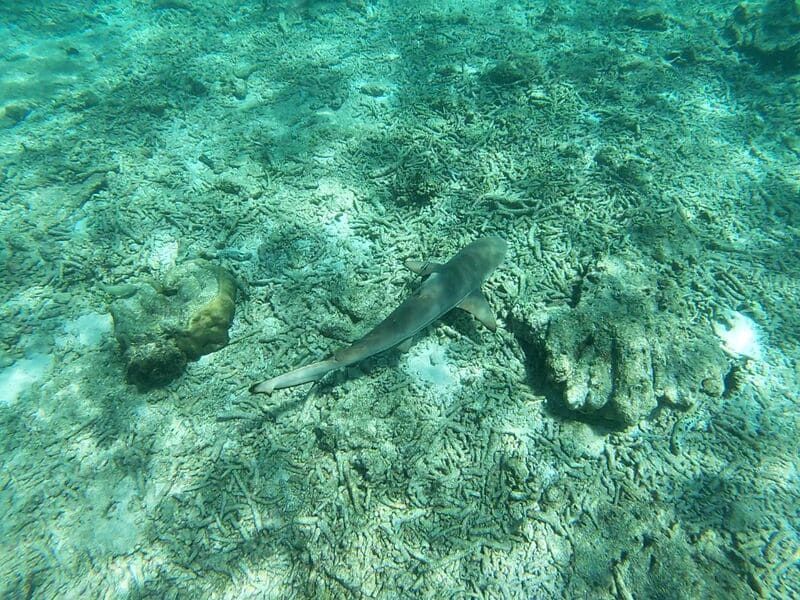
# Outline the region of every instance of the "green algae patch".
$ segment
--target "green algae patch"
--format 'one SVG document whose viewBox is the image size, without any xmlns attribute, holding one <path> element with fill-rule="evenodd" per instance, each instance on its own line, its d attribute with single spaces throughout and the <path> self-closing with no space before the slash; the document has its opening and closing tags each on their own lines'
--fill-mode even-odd
<svg viewBox="0 0 800 600">
<path fill-rule="evenodd" d="M 188 328 L 175 333 L 175 340 L 179 348 L 191 359 L 196 359 L 203 355 L 219 350 L 229 342 L 228 331 L 232 323 L 235 311 L 236 285 L 232 276 L 222 268 L 216 268 L 217 292 L 213 298 L 195 312 L 189 319 Z"/>
</svg>

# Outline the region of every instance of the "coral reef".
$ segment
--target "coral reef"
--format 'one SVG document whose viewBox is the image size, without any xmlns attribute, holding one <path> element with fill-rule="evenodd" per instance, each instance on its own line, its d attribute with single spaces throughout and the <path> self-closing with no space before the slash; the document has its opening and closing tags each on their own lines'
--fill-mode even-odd
<svg viewBox="0 0 800 600">
<path fill-rule="evenodd" d="M 797 391 L 800 387 L 800 252 L 798 77 L 788 67 L 798 30 L 792 2 L 737 2 L 599 3 L 537 2 L 401 2 L 310 0 L 211 2 L 137 0 L 111 12 L 108 3 L 0 3 L 3 99 L 0 112 L 0 380 L 0 435 L 5 477 L 0 484 L 0 597 L 239 597 L 251 590 L 281 598 L 394 598 L 480 595 L 489 598 L 800 598 Z M 457 310 L 440 322 L 407 354 L 388 352 L 321 384 L 253 400 L 244 383 L 317 359 L 361 336 L 420 281 L 400 267 L 405 259 L 441 259 L 481 234 L 506 238 L 510 257 L 488 282 L 489 301 L 501 317 L 496 333 L 483 331 Z M 195 289 L 165 272 L 190 255 L 230 269 L 253 292 L 235 302 L 237 341 L 191 365 L 191 357 L 224 344 L 232 303 L 219 297 L 218 273 L 209 265 Z M 101 328 L 90 345 L 88 323 L 112 300 L 125 355 Z"/>
<path fill-rule="evenodd" d="M 710 332 L 695 332 L 689 337 L 684 326 L 673 316 L 657 309 L 661 301 L 652 288 L 653 275 L 643 267 L 617 258 L 604 258 L 583 278 L 576 306 L 558 309 L 534 319 L 521 314 L 522 342 L 529 355 L 538 357 L 559 402 L 567 410 L 585 414 L 623 426 L 631 426 L 645 418 L 658 406 L 658 402 L 684 407 L 691 405 L 693 392 L 700 391 L 708 395 L 719 396 L 724 392 L 726 375 L 730 369 L 729 363 Z"/>
<path fill-rule="evenodd" d="M 135 284 L 135 293 L 129 296 L 130 286 L 123 286 L 126 297 L 114 300 L 110 307 L 115 327 L 115 335 L 124 353 L 127 380 L 144 389 L 165 384 L 180 376 L 188 361 L 218 350 L 228 344 L 228 331 L 234 316 L 236 296 L 236 285 L 234 279 L 226 270 L 204 260 L 194 260 L 172 268 L 165 276 L 162 282 L 139 282 Z"/>
<path fill-rule="evenodd" d="M 800 69 L 800 5 L 794 0 L 770 0 L 762 9 L 748 3 L 741 3 L 737 5 L 727 26 L 726 33 L 739 51 L 755 60 L 762 66 L 790 73 L 797 73 Z"/>
</svg>

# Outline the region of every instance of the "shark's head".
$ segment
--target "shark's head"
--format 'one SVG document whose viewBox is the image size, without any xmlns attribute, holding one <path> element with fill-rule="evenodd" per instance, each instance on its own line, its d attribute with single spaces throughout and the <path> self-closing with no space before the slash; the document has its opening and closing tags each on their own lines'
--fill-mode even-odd
<svg viewBox="0 0 800 600">
<path fill-rule="evenodd" d="M 464 249 L 469 249 L 475 256 L 476 263 L 485 274 L 486 277 L 501 264 L 505 256 L 507 249 L 507 242 L 501 238 L 494 236 L 477 239 Z"/>
</svg>

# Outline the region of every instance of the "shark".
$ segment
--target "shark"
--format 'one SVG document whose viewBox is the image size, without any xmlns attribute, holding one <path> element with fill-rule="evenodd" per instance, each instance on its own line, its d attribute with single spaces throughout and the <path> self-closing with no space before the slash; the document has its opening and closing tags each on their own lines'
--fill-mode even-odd
<svg viewBox="0 0 800 600">
<path fill-rule="evenodd" d="M 444 264 L 434 262 L 406 261 L 406 267 L 425 278 L 413 292 L 382 321 L 364 336 L 347 347 L 341 348 L 325 359 L 289 371 L 251 386 L 250 393 L 271 394 L 274 390 L 291 387 L 318 380 L 328 373 L 348 366 L 412 340 L 414 336 L 454 308 L 460 308 L 472 314 L 491 331 L 496 331 L 496 322 L 493 312 L 481 290 L 482 284 L 503 261 L 508 247 L 504 239 L 494 236 L 478 238 L 464 247 Z"/>
<path fill-rule="evenodd" d="M 250 386 L 250 392 L 254 394 L 270 394 L 276 390 L 316 381 L 332 371 L 343 368 L 390 349 L 410 342 L 418 333 L 455 308 L 459 308 L 472 314 L 491 331 L 497 330 L 497 323 L 491 308 L 481 290 L 484 281 L 499 267 L 506 255 L 507 244 L 502 238 L 491 236 L 477 239 L 463 248 L 445 264 L 434 262 L 406 261 L 406 267 L 425 278 L 419 287 L 370 332 L 349 346 L 339 349 L 326 359 L 290 371 Z"/>
</svg>

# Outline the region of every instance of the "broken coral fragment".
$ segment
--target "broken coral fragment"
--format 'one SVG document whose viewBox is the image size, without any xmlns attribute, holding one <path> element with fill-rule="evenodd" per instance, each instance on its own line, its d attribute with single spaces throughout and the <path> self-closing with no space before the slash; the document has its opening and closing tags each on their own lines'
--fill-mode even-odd
<svg viewBox="0 0 800 600">
<path fill-rule="evenodd" d="M 724 351 L 735 358 L 746 358 L 758 361 L 761 357 L 760 333 L 754 321 L 745 315 L 736 311 L 730 311 L 725 316 L 725 323 L 713 322 L 714 333 L 721 339 L 721 346 Z"/>
</svg>

